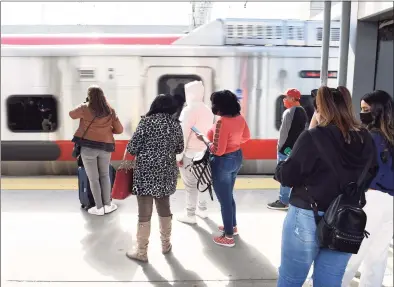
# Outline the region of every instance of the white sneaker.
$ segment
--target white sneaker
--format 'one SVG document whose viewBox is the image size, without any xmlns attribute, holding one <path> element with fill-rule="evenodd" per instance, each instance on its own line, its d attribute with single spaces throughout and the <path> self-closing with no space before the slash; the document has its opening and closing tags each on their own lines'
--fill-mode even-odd
<svg viewBox="0 0 394 287">
<path fill-rule="evenodd" d="M 93 207 L 89 209 L 88 208 L 88 212 L 89 214 L 101 216 L 104 215 L 105 211 L 104 213 L 104 209 L 103 207 L 99 209 L 96 208 L 98 207 Z"/>
<path fill-rule="evenodd" d="M 204 210 L 197 209 L 196 211 L 196 215 L 203 219 L 206 219 L 208 217 L 207 212 L 208 211 Z"/>
<path fill-rule="evenodd" d="M 194 215 L 195 216 L 191 216 L 187 214 L 182 216 L 176 219 L 178 220 L 178 221 L 183 223 L 190 224 L 196 224 L 196 216 Z"/>
<path fill-rule="evenodd" d="M 117 208 L 117 205 L 111 202 L 111 205 L 106 205 L 104 206 L 104 210 L 105 214 L 111 213 L 112 212 L 116 210 L 117 210 L 118 206 Z"/>
</svg>

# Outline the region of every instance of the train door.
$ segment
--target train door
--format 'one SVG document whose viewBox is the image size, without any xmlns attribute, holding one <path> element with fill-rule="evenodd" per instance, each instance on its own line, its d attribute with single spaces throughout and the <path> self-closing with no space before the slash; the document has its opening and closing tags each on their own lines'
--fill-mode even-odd
<svg viewBox="0 0 394 287">
<path fill-rule="evenodd" d="M 144 94 L 145 94 L 144 112 L 147 112 L 152 101 L 158 94 L 165 93 L 173 94 L 181 92 L 184 92 L 184 85 L 192 81 L 198 80 L 203 82 L 205 89 L 204 102 L 208 105 L 210 105 L 210 96 L 213 90 L 213 72 L 211 68 L 207 67 L 180 67 L 162 66 L 149 67 L 146 74 L 145 90 Z"/>
</svg>

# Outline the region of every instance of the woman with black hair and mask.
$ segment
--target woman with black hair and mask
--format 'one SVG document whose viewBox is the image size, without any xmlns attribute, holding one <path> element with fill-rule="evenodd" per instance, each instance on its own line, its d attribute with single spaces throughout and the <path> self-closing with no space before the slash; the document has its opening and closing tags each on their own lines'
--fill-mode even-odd
<svg viewBox="0 0 394 287">
<path fill-rule="evenodd" d="M 378 90 L 367 94 L 361 99 L 361 108 L 360 119 L 370 132 L 374 141 L 377 155 L 377 160 L 379 167 L 378 173 L 372 182 L 366 196 L 367 203 L 364 209 L 368 217 L 366 229 L 370 233 L 369 237 L 364 239 L 360 248 L 358 254 L 352 256 L 348 264 L 347 269 L 342 282 L 342 287 L 347 287 L 350 283 L 361 264 L 363 264 L 359 286 L 381 286 L 383 280 L 387 262 L 388 252 L 390 241 L 393 236 L 393 206 L 394 184 L 394 102 L 392 97 L 383 91 Z"/>
<path fill-rule="evenodd" d="M 142 118 L 137 127 L 136 131 L 127 146 L 127 151 L 132 155 L 136 156 L 136 165 L 133 177 L 133 192 L 137 197 L 139 217 L 137 231 L 137 246 L 136 250 L 127 252 L 127 257 L 144 262 L 148 261 L 147 251 L 151 227 L 151 219 L 154 200 L 159 218 L 160 230 L 162 245 L 162 253 L 166 254 L 171 251 L 172 246 L 170 242 L 172 216 L 169 197 L 175 193 L 179 171 L 176 162 L 176 154 L 182 153 L 184 148 L 184 143 L 182 129 L 179 121 L 172 116 L 176 113 L 178 107 L 172 95 L 162 94 L 155 98 L 147 114 Z"/>
<path fill-rule="evenodd" d="M 232 248 L 235 244 L 233 236 L 238 234 L 236 218 L 236 206 L 233 194 L 233 190 L 236 178 L 241 167 L 243 156 L 242 158 L 241 144 L 250 139 L 250 132 L 247 124 L 244 118 L 240 113 L 241 108 L 236 95 L 226 89 L 222 91 L 214 92 L 211 96 L 212 112 L 219 117 L 214 125 L 208 132 L 207 137 L 201 134 L 197 137 L 204 141 L 208 146 L 212 155 L 211 163 L 213 187 L 221 206 L 221 210 L 223 225 L 218 228 L 223 234 L 213 239 L 216 244 Z"/>
</svg>

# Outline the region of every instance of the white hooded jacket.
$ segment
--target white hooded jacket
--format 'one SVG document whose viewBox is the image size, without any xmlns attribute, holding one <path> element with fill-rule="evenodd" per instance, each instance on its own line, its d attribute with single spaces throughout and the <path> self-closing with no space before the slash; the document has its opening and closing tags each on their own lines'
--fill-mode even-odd
<svg viewBox="0 0 394 287">
<path fill-rule="evenodd" d="M 184 85 L 186 102 L 187 106 L 183 110 L 180 116 L 181 123 L 184 139 L 184 151 L 180 154 L 177 155 L 177 161 L 181 161 L 184 157 L 193 158 L 197 153 L 206 149 L 206 145 L 202 141 L 198 140 L 195 133 L 191 129 L 194 125 L 201 133 L 206 135 L 209 130 L 213 126 L 214 116 L 210 108 L 205 105 L 203 101 L 204 97 L 204 87 L 201 81 L 194 81 Z"/>
</svg>

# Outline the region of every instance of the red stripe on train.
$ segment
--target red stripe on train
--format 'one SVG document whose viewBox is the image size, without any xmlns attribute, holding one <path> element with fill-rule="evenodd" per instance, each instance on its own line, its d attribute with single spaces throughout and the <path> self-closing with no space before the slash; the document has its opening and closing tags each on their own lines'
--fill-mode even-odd
<svg viewBox="0 0 394 287">
<path fill-rule="evenodd" d="M 277 157 L 277 140 L 271 139 L 253 139 L 242 145 L 242 148 L 244 159 L 249 160 L 275 160 Z M 75 159 L 71 156 L 74 144 L 69 141 L 56 141 L 60 149 L 61 153 L 57 161 L 74 161 Z M 125 148 L 128 142 L 127 140 L 117 140 L 116 143 L 116 149 L 114 153 L 112 153 L 112 160 L 116 161 L 118 160 L 122 160 Z"/>
<path fill-rule="evenodd" d="M 180 37 L 174 36 L 152 37 L 72 37 L 68 36 L 56 37 L 8 37 L 6 36 L 1 38 L 1 44 L 4 45 L 170 45 Z"/>
</svg>

